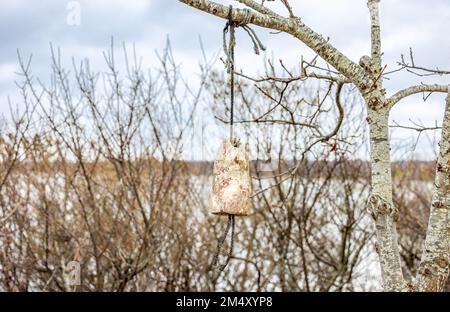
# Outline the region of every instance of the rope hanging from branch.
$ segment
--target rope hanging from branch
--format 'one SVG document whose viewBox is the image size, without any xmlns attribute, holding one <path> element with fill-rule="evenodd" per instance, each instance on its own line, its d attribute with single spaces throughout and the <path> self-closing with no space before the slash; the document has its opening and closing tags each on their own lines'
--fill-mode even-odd
<svg viewBox="0 0 450 312">
<path fill-rule="evenodd" d="M 228 20 L 223 30 L 223 49 L 226 56 L 225 64 L 227 72 L 230 74 L 230 141 L 234 140 L 233 139 L 234 101 L 234 49 L 236 44 L 235 33 L 235 28 L 242 27 L 246 31 L 252 42 L 255 54 L 259 55 L 260 51 L 265 51 L 266 49 L 256 34 L 254 30 L 247 25 L 249 19 L 250 13 L 250 9 L 243 9 L 246 13 L 245 17 L 243 22 L 238 23 L 233 20 L 233 9 L 230 4 L 228 15 Z M 229 40 L 227 45 L 226 36 L 229 31 Z"/>
<path fill-rule="evenodd" d="M 234 49 L 236 44 L 235 33 L 235 28 L 242 27 L 247 33 L 251 39 L 256 54 L 265 49 L 261 42 L 254 31 L 250 27 L 246 25 L 248 18 L 244 18 L 244 22 L 239 23 L 233 22 L 233 9 L 230 5 L 228 17 L 228 20 L 223 31 L 223 46 L 226 57 L 225 64 L 227 72 L 230 76 L 230 106 L 229 139 L 224 139 L 219 149 L 218 155 L 214 164 L 214 174 L 212 204 L 212 214 L 227 215 L 228 219 L 227 225 L 224 233 L 218 240 L 216 253 L 213 258 L 212 267 L 217 267 L 221 272 L 225 269 L 233 255 L 235 228 L 235 215 L 242 216 L 248 215 L 250 204 L 251 184 L 249 167 L 249 158 L 244 146 L 234 135 L 234 55 Z M 218 265 L 220 252 L 230 231 L 231 230 L 230 245 L 225 262 L 221 265 Z M 227 44 L 227 33 L 229 33 L 229 39 Z"/>
<path fill-rule="evenodd" d="M 225 262 L 223 265 L 219 266 L 219 271 L 223 271 L 228 264 L 232 256 L 233 249 L 234 243 L 234 234 L 235 222 L 234 215 L 229 215 L 226 229 L 223 235 L 218 241 L 217 245 L 217 249 L 213 259 L 212 266 L 214 267 L 218 265 L 218 260 L 221 249 L 225 241 L 229 231 L 231 225 L 231 229 L 230 248 Z"/>
</svg>

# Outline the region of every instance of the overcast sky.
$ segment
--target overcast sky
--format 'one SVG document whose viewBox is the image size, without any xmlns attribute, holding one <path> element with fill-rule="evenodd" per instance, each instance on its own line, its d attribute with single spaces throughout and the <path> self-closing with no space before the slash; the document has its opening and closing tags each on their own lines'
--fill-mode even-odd
<svg viewBox="0 0 450 312">
<path fill-rule="evenodd" d="M 207 56 L 212 56 L 222 51 L 221 33 L 225 22 L 215 17 L 193 9 L 175 0 L 79 0 L 80 13 L 80 25 L 68 25 L 67 19 L 72 10 L 71 1 L 55 0 L 0 0 L 0 112 L 6 112 L 7 95 L 14 99 L 18 96 L 14 84 L 17 68 L 17 48 L 23 56 L 33 52 L 32 66 L 34 73 L 45 78 L 49 76 L 50 53 L 49 42 L 61 49 L 63 57 L 70 61 L 72 56 L 78 59 L 89 58 L 93 67 L 104 69 L 102 52 L 109 48 L 111 36 L 118 42 L 135 43 L 138 54 L 143 56 L 144 65 L 151 66 L 156 61 L 155 50 L 163 49 L 167 35 L 171 40 L 175 57 L 186 73 L 195 72 L 200 59 L 199 36 L 201 36 Z M 387 70 L 395 69 L 401 54 L 408 52 L 410 46 L 414 49 L 416 60 L 419 65 L 450 69 L 450 0 L 381 0 L 382 47 Z M 369 16 L 365 0 L 291 0 L 295 11 L 308 26 L 330 38 L 332 44 L 355 61 L 370 51 L 369 28 Z M 409 119 L 429 125 L 443 120 L 444 94 L 431 95 L 427 102 L 423 104 L 421 95 L 411 97 L 397 105 L 391 113 L 391 119 L 407 124 Z M 283 34 L 272 34 L 266 29 L 256 28 L 260 38 L 268 48 L 267 55 L 282 58 L 288 67 L 297 66 L 302 55 L 307 58 L 313 55 L 309 49 L 293 37 Z M 262 72 L 264 56 L 255 56 L 248 38 L 238 35 L 237 66 L 250 73 Z M 424 80 L 409 74 L 394 74 L 385 84 L 388 96 L 403 87 L 423 81 L 430 83 L 450 83 L 450 77 L 433 77 Z M 395 130 L 393 140 L 409 138 L 414 133 Z M 419 156 L 426 157 L 426 150 L 419 150 Z M 221 1 L 227 5 L 231 1 Z M 280 13 L 286 14 L 281 8 Z"/>
</svg>

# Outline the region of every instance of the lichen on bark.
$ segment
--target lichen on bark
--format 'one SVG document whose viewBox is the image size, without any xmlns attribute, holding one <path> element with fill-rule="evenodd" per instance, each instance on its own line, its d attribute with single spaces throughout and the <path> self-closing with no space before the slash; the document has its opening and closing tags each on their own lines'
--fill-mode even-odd
<svg viewBox="0 0 450 312">
<path fill-rule="evenodd" d="M 450 262 L 450 239 L 449 235 L 450 187 L 450 85 L 449 92 L 446 99 L 446 105 L 443 122 L 440 143 L 440 150 L 436 165 L 435 182 L 428 226 L 424 249 L 415 284 L 415 289 L 419 291 L 442 291 L 449 274 Z"/>
</svg>

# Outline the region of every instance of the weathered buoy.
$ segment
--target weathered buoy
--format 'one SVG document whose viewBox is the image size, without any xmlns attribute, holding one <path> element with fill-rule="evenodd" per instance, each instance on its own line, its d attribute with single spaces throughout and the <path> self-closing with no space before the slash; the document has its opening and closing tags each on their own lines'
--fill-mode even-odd
<svg viewBox="0 0 450 312">
<path fill-rule="evenodd" d="M 216 159 L 214 163 L 213 176 L 212 209 L 212 214 L 225 215 L 244 216 L 248 215 L 251 203 L 251 184 L 249 160 L 248 154 L 244 145 L 240 143 L 237 138 L 233 138 L 230 143 L 230 138 L 224 138 L 222 143 L 218 151 Z"/>
<path fill-rule="evenodd" d="M 231 4 L 228 13 L 228 21 L 224 29 L 223 34 L 224 50 L 227 57 L 226 64 L 227 71 L 230 75 L 230 137 L 224 139 L 219 149 L 214 163 L 211 212 L 217 215 L 228 215 L 228 222 L 224 233 L 218 240 L 217 245 L 217 249 L 212 262 L 211 269 L 218 267 L 219 271 L 223 271 L 233 256 L 233 252 L 235 228 L 235 216 L 248 216 L 251 203 L 251 184 L 249 158 L 245 146 L 233 135 L 234 113 L 234 66 L 235 28 L 241 26 L 233 21 L 233 10 Z M 219 255 L 222 247 L 230 230 L 231 227 L 231 234 L 229 248 L 224 264 L 218 266 Z M 254 32 L 250 29 L 246 29 L 255 45 L 255 51 L 264 50 L 259 40 L 253 36 Z M 229 30 L 229 37 L 228 48 L 226 42 L 226 34 Z"/>
</svg>

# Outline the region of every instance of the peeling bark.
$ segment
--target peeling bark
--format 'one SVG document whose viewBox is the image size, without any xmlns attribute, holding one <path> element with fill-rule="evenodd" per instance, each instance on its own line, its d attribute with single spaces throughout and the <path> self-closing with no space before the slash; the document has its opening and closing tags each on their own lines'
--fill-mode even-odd
<svg viewBox="0 0 450 312">
<path fill-rule="evenodd" d="M 449 235 L 450 189 L 450 85 L 449 92 L 446 99 L 446 107 L 444 117 L 440 142 L 440 150 L 437 162 L 433 197 L 424 249 L 416 280 L 415 289 L 419 291 L 442 291 L 448 278 L 450 265 L 450 239 Z"/>
</svg>

